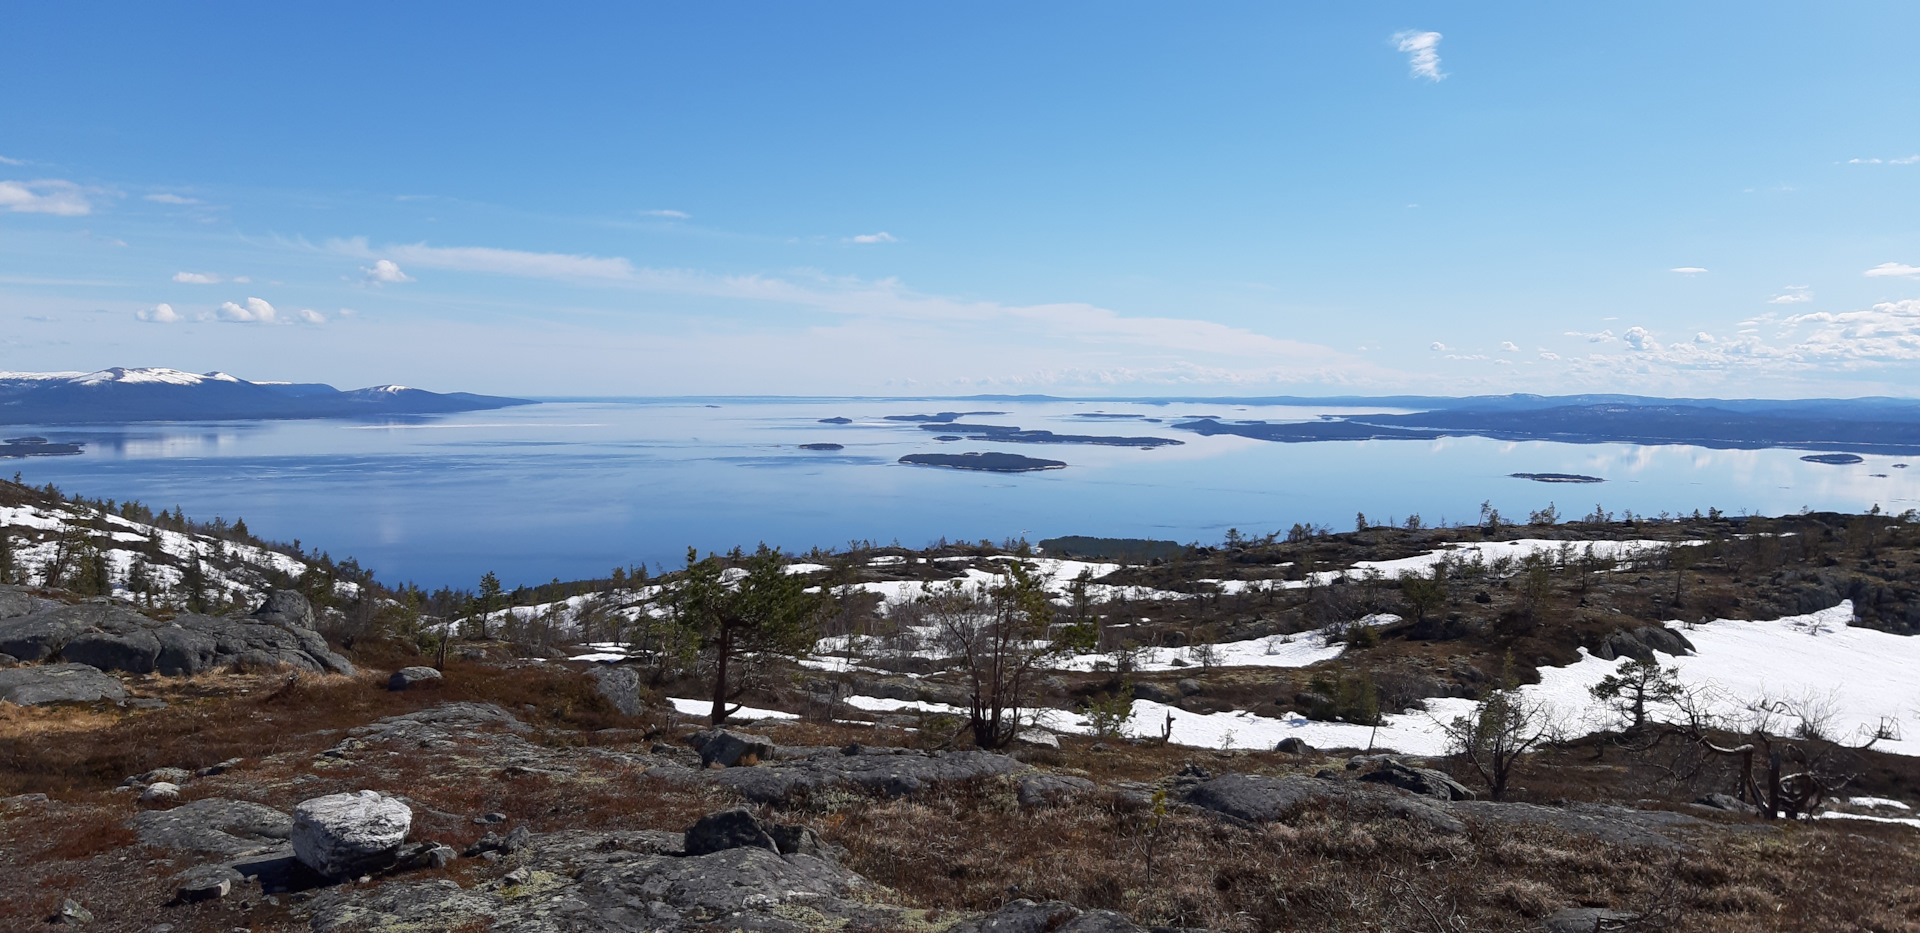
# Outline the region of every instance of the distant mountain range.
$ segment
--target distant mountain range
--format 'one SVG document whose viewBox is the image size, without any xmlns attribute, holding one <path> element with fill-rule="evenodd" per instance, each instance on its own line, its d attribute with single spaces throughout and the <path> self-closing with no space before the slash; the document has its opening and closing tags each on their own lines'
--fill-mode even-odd
<svg viewBox="0 0 1920 933">
<path fill-rule="evenodd" d="M 261 419 L 290 419 L 460 412 L 533 404 L 529 400 L 462 393 L 437 393 L 394 384 L 343 391 L 320 383 L 252 382 L 219 372 L 199 374 L 170 369 L 117 367 L 93 372 L 0 372 L 0 424 L 50 424 Z"/>
</svg>

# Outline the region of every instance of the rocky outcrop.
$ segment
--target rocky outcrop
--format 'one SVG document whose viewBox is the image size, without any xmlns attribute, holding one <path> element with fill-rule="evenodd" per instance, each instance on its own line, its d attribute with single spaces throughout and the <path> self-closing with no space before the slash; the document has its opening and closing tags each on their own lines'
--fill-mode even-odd
<svg viewBox="0 0 1920 933">
<path fill-rule="evenodd" d="M 464 889 L 450 881 L 392 882 L 370 889 L 339 887 L 313 899 L 310 925 L 316 933 L 365 929 L 449 929 L 478 919 L 495 931 L 646 930 L 676 933 L 710 929 L 737 929 L 784 933 L 846 928 L 903 929 L 910 912 L 874 901 L 879 889 L 862 877 L 821 858 L 755 846 L 734 847 L 697 855 L 677 854 L 678 844 L 661 832 L 574 832 L 539 834 L 514 859 L 518 866 L 496 881 Z"/>
<path fill-rule="evenodd" d="M 322 637 L 310 629 L 254 619 L 233 619 L 187 614 L 162 622 L 125 608 L 106 604 L 56 605 L 0 622 L 0 652 L 29 662 L 58 658 L 105 670 L 185 676 L 238 664 L 287 667 L 308 672 L 353 674 L 353 665 L 330 648 Z"/>
<path fill-rule="evenodd" d="M 283 844 L 291 834 L 294 822 L 287 814 L 257 803 L 217 798 L 208 798 L 190 802 L 171 809 L 142 812 L 133 816 L 128 824 L 142 844 L 182 852 L 202 853 L 229 858 L 235 858 Z"/>
<path fill-rule="evenodd" d="M 399 801 L 370 790 L 352 794 L 335 794 L 302 801 L 295 809 L 291 839 L 295 857 L 322 876 L 339 877 L 390 864 L 411 827 L 412 809 Z"/>
<path fill-rule="evenodd" d="M 104 700 L 118 702 L 126 699 L 127 694 L 119 680 L 93 667 L 82 664 L 52 664 L 0 670 L 0 701 L 22 706 L 55 703 L 89 703 Z"/>
<path fill-rule="evenodd" d="M 1681 633 L 1663 626 L 1643 626 L 1636 629 L 1619 629 L 1609 634 L 1594 653 L 1604 660 L 1613 660 L 1620 657 L 1628 657 L 1647 662 L 1656 660 L 1656 652 L 1679 656 L 1693 653 L 1694 647 Z"/>
<path fill-rule="evenodd" d="M 1108 910 L 1082 911 L 1062 901 L 1049 901 L 1038 903 L 1025 899 L 1016 899 L 993 913 L 951 927 L 947 933 L 1144 933 L 1144 929 L 1130 922 L 1124 915 Z"/>
<path fill-rule="evenodd" d="M 1068 775 L 1035 773 L 1020 779 L 1017 789 L 1017 799 L 1022 806 L 1032 808 L 1062 807 L 1096 788 L 1090 779 Z"/>
<path fill-rule="evenodd" d="M 715 773 L 712 780 L 758 803 L 782 803 L 830 789 L 848 789 L 890 798 L 915 793 L 934 784 L 1013 774 L 1027 767 L 1011 757 L 981 751 L 937 752 L 855 745 L 798 759 L 783 760 L 750 768 L 731 768 Z"/>
<path fill-rule="evenodd" d="M 773 744 L 770 739 L 761 735 L 724 729 L 710 729 L 692 733 L 686 742 L 699 753 L 703 767 L 716 765 L 729 768 L 744 764 L 754 764 L 772 757 Z"/>
<path fill-rule="evenodd" d="M 1230 774 L 1186 786 L 1184 793 L 1185 803 L 1244 821 L 1260 823 L 1277 821 L 1308 806 L 1321 807 L 1338 804 L 1362 811 L 1371 809 L 1433 831 L 1446 834 L 1463 834 L 1466 825 L 1445 806 L 1432 800 L 1358 782 L 1294 775 L 1279 777 L 1242 774 Z"/>
</svg>

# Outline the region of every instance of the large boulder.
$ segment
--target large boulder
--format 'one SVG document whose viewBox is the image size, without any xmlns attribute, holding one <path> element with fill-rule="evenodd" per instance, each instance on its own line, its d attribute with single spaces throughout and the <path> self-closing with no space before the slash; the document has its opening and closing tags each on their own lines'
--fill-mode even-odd
<svg viewBox="0 0 1920 933">
<path fill-rule="evenodd" d="M 1683 656 L 1694 653 L 1694 647 L 1688 639 L 1678 631 L 1662 626 L 1644 626 L 1634 631 L 1636 639 L 1653 650 L 1675 656 Z"/>
<path fill-rule="evenodd" d="M 259 607 L 249 616 L 258 621 L 311 631 L 315 629 L 315 614 L 311 604 L 303 594 L 290 590 L 272 590 Z"/>
<path fill-rule="evenodd" d="M 724 729 L 710 729 L 692 733 L 687 742 L 700 754 L 703 766 L 719 765 L 725 767 L 757 763 L 771 758 L 774 746 L 770 739 L 761 735 Z"/>
<path fill-rule="evenodd" d="M 598 691 L 610 700 L 619 711 L 627 715 L 639 715 L 641 711 L 641 701 L 640 697 L 641 679 L 637 670 L 629 665 L 599 667 L 593 670 Z"/>
<path fill-rule="evenodd" d="M 411 828 L 412 810 L 404 803 L 368 789 L 357 793 L 329 795 L 305 800 L 295 807 L 291 839 L 296 859 L 326 877 L 340 877 L 390 863 Z"/>
<path fill-rule="evenodd" d="M 1472 799 L 1477 795 L 1445 773 L 1434 769 L 1413 767 L 1398 761 L 1389 759 L 1382 762 L 1377 769 L 1360 777 L 1362 781 L 1385 784 L 1444 801 Z"/>
<path fill-rule="evenodd" d="M 88 703 L 102 700 L 125 701 L 127 694 L 119 680 L 89 665 L 68 663 L 37 666 L 28 666 L 0 670 L 0 701 L 24 706 L 54 703 Z"/>
<path fill-rule="evenodd" d="M 744 809 L 734 809 L 705 815 L 685 832 L 684 852 L 688 855 L 701 855 L 733 848 L 750 847 L 778 851 L 778 847 L 771 833 L 751 811 Z"/>
<path fill-rule="evenodd" d="M 394 672 L 389 679 L 387 688 L 391 691 L 402 691 L 421 684 L 440 682 L 443 678 L 442 672 L 434 668 L 425 666 L 408 666 Z"/>
</svg>

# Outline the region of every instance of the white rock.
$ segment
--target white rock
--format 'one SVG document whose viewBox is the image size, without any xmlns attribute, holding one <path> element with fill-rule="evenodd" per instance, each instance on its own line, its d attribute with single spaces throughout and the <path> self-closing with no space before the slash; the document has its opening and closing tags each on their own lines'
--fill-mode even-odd
<svg viewBox="0 0 1920 933">
<path fill-rule="evenodd" d="M 144 803 L 166 803 L 176 801 L 179 796 L 180 789 L 178 785 L 171 782 L 159 781 L 148 785 L 141 792 L 138 799 Z"/>
<path fill-rule="evenodd" d="M 411 810 L 405 804 L 370 790 L 364 790 L 354 794 L 329 795 L 302 801 L 295 809 L 291 840 L 295 856 L 314 871 L 329 877 L 340 877 L 362 869 L 382 866 L 405 840 L 411 824 Z"/>
</svg>

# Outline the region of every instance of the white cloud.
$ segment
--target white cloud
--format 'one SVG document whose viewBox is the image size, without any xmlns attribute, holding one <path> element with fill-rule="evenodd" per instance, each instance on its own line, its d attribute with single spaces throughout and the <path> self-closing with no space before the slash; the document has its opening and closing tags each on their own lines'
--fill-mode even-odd
<svg viewBox="0 0 1920 933">
<path fill-rule="evenodd" d="M 402 283 L 416 281 L 411 277 L 405 274 L 396 263 L 387 259 L 379 259 L 370 267 L 362 267 L 362 271 L 367 282 L 375 284 Z"/>
<path fill-rule="evenodd" d="M 0 207 L 14 212 L 43 213 L 65 216 L 77 216 L 89 214 L 92 208 L 82 187 L 71 182 L 58 180 L 0 181 Z"/>
<path fill-rule="evenodd" d="M 645 210 L 640 213 L 646 216 L 660 217 L 674 219 L 690 219 L 691 215 L 681 211 L 668 209 Z"/>
<path fill-rule="evenodd" d="M 161 303 L 149 309 L 136 312 L 136 318 L 142 321 L 157 323 L 174 323 L 182 320 L 182 316 L 177 313 L 169 304 Z"/>
<path fill-rule="evenodd" d="M 1551 361 L 1561 359 L 1560 355 L 1551 351 L 1541 350 L 1538 355 L 1542 359 Z"/>
<path fill-rule="evenodd" d="M 860 244 L 893 243 L 898 239 L 884 230 L 878 233 L 858 235 L 848 238 L 848 242 Z"/>
<path fill-rule="evenodd" d="M 1865 271 L 1864 275 L 1869 277 L 1906 276 L 1920 275 L 1920 267 L 1896 262 L 1885 262 Z"/>
<path fill-rule="evenodd" d="M 318 312 L 311 309 L 303 309 L 297 313 L 297 317 L 301 322 L 311 324 L 324 324 L 326 320 L 325 316 Z"/>
<path fill-rule="evenodd" d="M 276 319 L 276 311 L 271 304 L 257 297 L 248 297 L 243 305 L 228 301 L 222 303 L 217 314 L 220 320 L 236 323 L 274 323 Z"/>
<path fill-rule="evenodd" d="M 1572 331 L 1566 332 L 1566 336 L 1580 337 L 1591 343 L 1601 343 L 1610 342 L 1616 339 L 1610 329 L 1606 329 L 1599 332 L 1591 333 Z"/>
<path fill-rule="evenodd" d="M 1447 76 L 1440 71 L 1440 59 L 1436 49 L 1442 37 L 1439 32 L 1406 30 L 1396 33 L 1391 37 L 1399 52 L 1408 53 L 1410 76 L 1436 82 Z"/>
<path fill-rule="evenodd" d="M 1510 341 L 1503 341 L 1500 345 L 1501 352 L 1519 352 L 1520 348 L 1514 343 Z"/>
<path fill-rule="evenodd" d="M 1449 348 L 1442 342 L 1436 341 L 1431 343 L 1429 349 L 1435 352 L 1446 352 Z"/>
<path fill-rule="evenodd" d="M 1660 345 L 1653 340 L 1650 333 L 1645 327 L 1635 326 L 1626 331 L 1622 338 L 1625 342 L 1636 350 L 1643 351 L 1656 351 L 1660 349 Z"/>
<path fill-rule="evenodd" d="M 1694 343 L 1699 344 L 1712 344 L 1717 341 L 1711 334 L 1704 332 L 1698 332 L 1693 339 Z"/>
<path fill-rule="evenodd" d="M 157 193 L 144 196 L 145 200 L 152 202 L 171 205 L 193 205 L 201 203 L 199 200 L 169 193 Z"/>
<path fill-rule="evenodd" d="M 0 164 L 16 166 L 25 164 L 23 160 L 21 160 L 0 156 Z"/>
<path fill-rule="evenodd" d="M 1785 292 L 1768 299 L 1767 304 L 1789 304 L 1810 302 L 1814 298 L 1808 286 L 1785 286 Z"/>
<path fill-rule="evenodd" d="M 219 275 L 208 273 L 198 273 L 182 271 L 173 275 L 172 281 L 185 284 L 218 284 L 223 281 Z"/>
<path fill-rule="evenodd" d="M 1848 160 L 1848 164 L 1870 164 L 1907 165 L 1920 163 L 1920 154 L 1910 156 L 1889 159 L 1871 158 L 1856 158 Z"/>
<path fill-rule="evenodd" d="M 253 281 L 249 276 L 235 276 L 231 281 L 236 283 L 249 284 Z"/>
<path fill-rule="evenodd" d="M 1704 273 L 1710 271 L 1705 268 L 1699 267 L 1684 266 L 1682 267 L 1674 267 L 1668 271 L 1679 274 L 1692 275 Z"/>
</svg>

